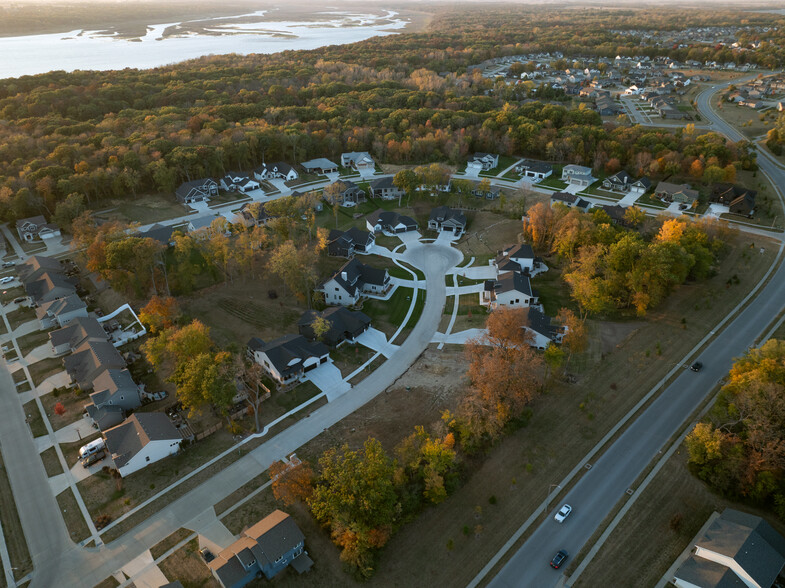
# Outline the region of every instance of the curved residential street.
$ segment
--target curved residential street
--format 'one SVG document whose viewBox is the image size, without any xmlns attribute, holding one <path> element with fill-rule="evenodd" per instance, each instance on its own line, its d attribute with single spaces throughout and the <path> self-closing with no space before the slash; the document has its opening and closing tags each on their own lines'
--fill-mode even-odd
<svg viewBox="0 0 785 588">
<path fill-rule="evenodd" d="M 49 532 L 48 527 L 31 520 L 32 526 L 24 525 L 30 543 L 42 545 L 41 552 L 34 560 L 31 588 L 68 587 L 80 588 L 97 584 L 151 547 L 208 510 L 216 503 L 253 478 L 263 473 L 273 462 L 290 454 L 394 384 L 429 345 L 438 328 L 446 298 L 445 274 L 463 259 L 459 251 L 440 241 L 436 243 L 409 243 L 401 258 L 408 263 L 422 270 L 426 276 L 427 294 L 421 317 L 409 335 L 392 357 L 350 391 L 297 422 L 205 482 L 170 504 L 115 541 L 97 548 L 79 548 L 61 534 L 49 538 L 37 536 Z M 43 467 L 38 459 L 33 461 L 43 477 Z M 40 482 L 48 490 L 45 479 Z M 61 523 L 63 518 L 55 516 Z"/>
<path fill-rule="evenodd" d="M 751 346 L 783 309 L 785 285 L 785 265 L 780 265 L 771 275 L 771 280 L 748 303 L 741 305 L 743 310 L 694 358 L 686 357 L 684 361 L 701 360 L 705 366 L 701 372 L 695 373 L 685 369 L 659 396 L 591 466 L 567 494 L 549 504 L 550 510 L 544 522 L 538 527 L 489 584 L 493 587 L 522 587 L 543 588 L 556 585 L 564 580 L 563 575 L 550 567 L 549 562 L 558 550 L 563 549 L 573 556 L 579 553 L 634 482 L 673 435 L 680 430 L 719 380 L 726 376 L 734 358 L 741 355 Z M 716 85 L 698 96 L 699 111 L 720 131 L 733 140 L 746 139 L 718 116 L 710 106 L 714 95 L 724 85 Z M 785 172 L 765 154 L 759 152 L 758 161 L 760 167 L 770 178 L 774 186 L 785 186 Z M 573 511 L 563 524 L 556 523 L 552 517 L 563 503 L 571 504 Z M 476 585 L 482 580 L 482 573 L 471 585 Z"/>
</svg>

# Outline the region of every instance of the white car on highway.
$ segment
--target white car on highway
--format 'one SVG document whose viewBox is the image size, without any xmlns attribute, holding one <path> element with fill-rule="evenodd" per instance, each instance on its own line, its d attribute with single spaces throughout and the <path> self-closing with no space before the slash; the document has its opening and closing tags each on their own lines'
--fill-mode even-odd
<svg viewBox="0 0 785 588">
<path fill-rule="evenodd" d="M 564 504 L 558 512 L 554 517 L 554 518 L 558 523 L 562 523 L 572 511 L 572 507 L 568 504 Z"/>
</svg>

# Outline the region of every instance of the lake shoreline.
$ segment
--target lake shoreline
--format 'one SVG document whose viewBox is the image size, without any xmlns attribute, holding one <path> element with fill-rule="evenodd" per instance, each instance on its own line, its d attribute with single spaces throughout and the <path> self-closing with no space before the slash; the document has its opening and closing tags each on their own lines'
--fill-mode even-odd
<svg viewBox="0 0 785 588">
<path fill-rule="evenodd" d="M 341 5 L 342 10 L 330 9 L 304 14 L 301 8 L 261 9 L 237 15 L 214 18 L 198 18 L 195 12 L 185 20 L 157 22 L 145 18 L 142 34 L 136 35 L 133 22 L 121 30 L 86 26 L 56 33 L 0 37 L 0 54 L 7 57 L 0 65 L 0 78 L 9 79 L 58 71 L 115 71 L 129 68 L 143 70 L 166 67 L 212 55 L 268 55 L 290 50 L 314 50 L 325 46 L 351 44 L 372 38 L 422 30 L 429 25 L 433 15 L 421 10 L 394 11 L 379 5 L 361 10 Z"/>
</svg>

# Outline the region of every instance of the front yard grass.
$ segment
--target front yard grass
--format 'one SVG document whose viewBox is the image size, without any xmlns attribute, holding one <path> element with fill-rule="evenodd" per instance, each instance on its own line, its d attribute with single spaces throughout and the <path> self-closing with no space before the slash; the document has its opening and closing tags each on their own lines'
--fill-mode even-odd
<svg viewBox="0 0 785 588">
<path fill-rule="evenodd" d="M 132 200 L 123 200 L 113 201 L 114 209 L 99 216 L 111 220 L 120 220 L 126 222 L 137 222 L 143 225 L 155 223 L 185 215 L 187 211 L 185 207 L 177 201 L 172 194 L 159 194 L 139 197 Z"/>
<path fill-rule="evenodd" d="M 51 447 L 41 453 L 40 456 L 48 477 L 53 477 L 63 473 L 62 467 L 54 447 Z"/>
<path fill-rule="evenodd" d="M 636 201 L 636 205 L 641 205 L 662 209 L 668 208 L 661 200 L 655 198 L 650 194 L 647 193 L 639 197 Z"/>
<path fill-rule="evenodd" d="M 49 331 L 35 331 L 17 338 L 17 344 L 23 358 L 25 356 L 31 351 L 36 348 L 49 342 Z"/>
<path fill-rule="evenodd" d="M 503 171 L 520 160 L 521 158 L 511 156 L 503 155 L 499 155 L 499 162 L 497 166 L 487 171 L 483 171 L 479 173 L 479 177 L 484 177 L 495 178 Z"/>
<path fill-rule="evenodd" d="M 56 496 L 62 515 L 71 538 L 74 542 L 78 543 L 90 537 L 91 533 L 78 505 L 75 497 L 71 488 L 68 488 Z"/>
<path fill-rule="evenodd" d="M 288 412 L 321 393 L 320 389 L 310 381 L 305 381 L 288 391 L 279 391 L 273 392 L 271 399 L 279 406 L 284 409 L 284 412 Z"/>
<path fill-rule="evenodd" d="M 176 531 L 150 549 L 153 560 L 157 559 L 169 550 L 188 537 L 194 532 L 189 529 L 181 528 Z"/>
<path fill-rule="evenodd" d="M 84 405 L 89 402 L 89 398 L 82 392 L 74 388 L 55 394 L 54 392 L 40 396 L 42 405 L 54 430 L 60 429 L 79 420 L 83 417 Z M 58 403 L 62 404 L 65 411 L 62 415 L 56 415 L 54 408 Z"/>
<path fill-rule="evenodd" d="M 11 330 L 14 330 L 25 323 L 36 318 L 35 310 L 26 306 L 22 306 L 6 314 Z"/>
<path fill-rule="evenodd" d="M 179 580 L 184 587 L 219 588 L 219 584 L 201 558 L 199 551 L 198 539 L 194 539 L 168 557 L 159 564 L 160 569 L 169 581 Z"/>
<path fill-rule="evenodd" d="M 33 570 L 32 561 L 28 549 L 19 517 L 16 504 L 3 461 L 0 454 L 0 515 L 6 546 L 8 550 L 11 564 L 14 568 L 13 575 L 15 579 L 20 579 Z"/>
<path fill-rule="evenodd" d="M 49 377 L 54 375 L 64 370 L 62 359 L 56 357 L 43 359 L 28 366 L 28 370 L 30 373 L 34 386 L 38 386 Z"/>
<path fill-rule="evenodd" d="M 372 319 L 372 326 L 384 332 L 389 338 L 403 322 L 411 304 L 412 288 L 398 287 L 389 300 L 378 300 L 368 299 L 363 302 L 362 311 Z M 416 322 L 415 317 L 419 318 L 424 302 L 424 290 L 418 288 L 418 297 L 415 309 L 407 326 L 413 326 Z"/>
<path fill-rule="evenodd" d="M 23 407 L 23 410 L 25 414 L 32 433 L 33 437 L 39 437 L 47 434 L 47 430 L 40 411 L 35 400 L 27 402 Z"/>
<path fill-rule="evenodd" d="M 9 288 L 0 291 L 0 304 L 5 304 L 9 303 L 18 297 L 25 296 L 25 292 L 23 286 L 17 286 Z"/>
<path fill-rule="evenodd" d="M 567 187 L 568 184 L 557 177 L 555 177 L 555 172 L 554 174 L 542 180 L 538 184 L 538 186 L 543 187 L 549 187 L 554 188 L 558 190 L 562 190 Z"/>
<path fill-rule="evenodd" d="M 349 345 L 351 344 L 345 344 L 331 351 L 330 355 L 336 367 L 340 370 L 343 377 L 347 376 L 372 357 L 375 352 L 369 348 L 359 344 Z"/>
</svg>

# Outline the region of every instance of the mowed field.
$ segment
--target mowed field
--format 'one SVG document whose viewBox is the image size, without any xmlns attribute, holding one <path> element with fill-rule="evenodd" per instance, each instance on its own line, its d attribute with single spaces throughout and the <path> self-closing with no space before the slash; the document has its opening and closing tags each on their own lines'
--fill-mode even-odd
<svg viewBox="0 0 785 588">
<path fill-rule="evenodd" d="M 742 236 L 728 235 L 729 250 L 722 260 L 717 275 L 703 283 L 686 285 L 677 289 L 666 302 L 643 319 L 590 321 L 591 345 L 586 353 L 572 359 L 569 369 L 571 382 L 559 381 L 532 403 L 529 421 L 483 455 L 466 458 L 464 485 L 443 504 L 425 509 L 415 520 L 404 525 L 381 552 L 375 576 L 365 584 L 375 586 L 465 586 L 513 533 L 544 500 L 550 485 L 560 481 L 615 423 L 724 316 L 745 296 L 772 263 L 776 250 L 773 244 Z M 326 448 L 346 443 L 357 448 L 370 436 L 378 438 L 389 451 L 417 425 L 437 425 L 442 411 L 456 407 L 464 382 L 465 362 L 461 346 L 448 346 L 442 352 L 431 347 L 394 386 L 301 449 L 297 456 L 315 461 Z M 305 541 L 326 546 L 320 557 L 330 558 L 330 565 L 319 565 L 319 586 L 348 586 L 355 583 L 342 569 L 326 532 L 315 527 Z M 493 233 L 505 239 L 521 226 L 514 220 Z M 286 575 L 281 584 L 310 585 L 313 579 Z M 274 508 L 267 501 L 257 513 Z M 492 251 L 498 243 L 487 244 Z"/>
</svg>

